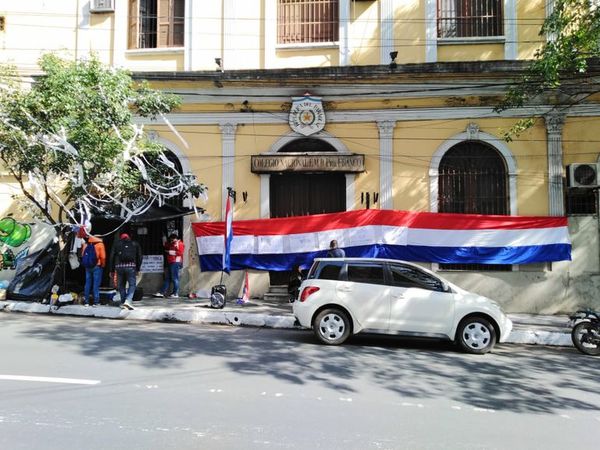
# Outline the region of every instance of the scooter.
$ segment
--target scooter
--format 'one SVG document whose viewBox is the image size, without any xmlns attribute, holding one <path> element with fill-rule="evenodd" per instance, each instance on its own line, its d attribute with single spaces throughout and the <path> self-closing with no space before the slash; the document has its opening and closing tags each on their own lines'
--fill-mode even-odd
<svg viewBox="0 0 600 450">
<path fill-rule="evenodd" d="M 579 310 L 570 316 L 572 329 L 571 336 L 574 346 L 581 352 L 588 355 L 596 356 L 600 355 L 600 312 L 589 310 Z"/>
</svg>

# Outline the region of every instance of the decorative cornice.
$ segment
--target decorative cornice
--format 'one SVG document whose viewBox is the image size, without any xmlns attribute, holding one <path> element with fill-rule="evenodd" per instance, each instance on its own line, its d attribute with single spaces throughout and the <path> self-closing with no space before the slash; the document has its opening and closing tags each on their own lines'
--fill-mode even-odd
<svg viewBox="0 0 600 450">
<path fill-rule="evenodd" d="M 531 61 L 521 60 L 501 61 L 462 61 L 400 64 L 394 69 L 394 73 L 390 74 L 389 65 L 338 66 L 274 69 L 261 69 L 231 70 L 223 72 L 207 71 L 198 71 L 188 72 L 184 71 L 170 72 L 151 71 L 147 72 L 133 72 L 133 76 L 135 80 L 142 79 L 152 81 L 218 81 L 224 84 L 239 82 L 254 82 L 261 84 L 283 81 L 296 84 L 307 81 L 313 84 L 315 80 L 323 80 L 329 83 L 342 81 L 344 78 L 362 83 L 371 80 L 386 80 L 392 78 L 394 82 L 399 82 L 403 79 L 409 79 L 414 81 L 418 79 L 435 80 L 436 75 L 443 77 L 478 76 L 479 81 L 496 77 L 513 77 L 518 78 L 528 67 Z M 589 75 L 600 72 L 600 61 L 590 61 Z"/>
<path fill-rule="evenodd" d="M 326 113 L 327 123 L 344 123 L 427 120 L 470 119 L 477 118 L 481 120 L 488 118 L 520 118 L 538 116 L 542 116 L 553 110 L 552 106 L 545 105 L 537 107 L 527 107 L 505 111 L 499 114 L 489 107 L 454 107 L 432 108 L 393 109 L 338 111 L 331 111 Z M 167 115 L 169 122 L 174 125 L 219 125 L 228 124 L 232 125 L 245 124 L 288 124 L 288 114 L 283 112 L 247 113 L 243 112 L 227 113 L 220 113 L 208 112 L 206 113 L 176 113 Z M 567 117 L 589 117 L 600 116 L 600 105 L 576 105 L 569 109 Z M 137 117 L 135 122 L 139 124 L 154 125 L 162 125 L 161 121 Z"/>
</svg>

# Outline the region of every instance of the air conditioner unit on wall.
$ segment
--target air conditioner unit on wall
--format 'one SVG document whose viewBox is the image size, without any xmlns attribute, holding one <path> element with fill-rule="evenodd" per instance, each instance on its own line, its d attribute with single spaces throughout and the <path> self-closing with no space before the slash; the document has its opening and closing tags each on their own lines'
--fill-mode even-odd
<svg viewBox="0 0 600 450">
<path fill-rule="evenodd" d="M 90 13 L 99 13 L 114 12 L 114 0 L 90 0 Z"/>
<path fill-rule="evenodd" d="M 567 181 L 569 187 L 585 187 L 589 188 L 598 187 L 600 184 L 600 163 L 580 163 L 576 164 L 567 165 Z"/>
</svg>

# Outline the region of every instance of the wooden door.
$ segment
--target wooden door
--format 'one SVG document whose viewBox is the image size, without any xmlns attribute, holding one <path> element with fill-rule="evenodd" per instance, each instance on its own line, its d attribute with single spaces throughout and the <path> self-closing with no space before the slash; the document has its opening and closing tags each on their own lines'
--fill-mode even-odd
<svg viewBox="0 0 600 450">
<path fill-rule="evenodd" d="M 333 173 L 321 174 L 304 174 L 287 173 L 270 176 L 270 218 L 287 217 L 346 211 L 346 179 L 344 174 Z M 270 271 L 270 285 L 287 285 L 290 271 L 278 272 Z"/>
</svg>

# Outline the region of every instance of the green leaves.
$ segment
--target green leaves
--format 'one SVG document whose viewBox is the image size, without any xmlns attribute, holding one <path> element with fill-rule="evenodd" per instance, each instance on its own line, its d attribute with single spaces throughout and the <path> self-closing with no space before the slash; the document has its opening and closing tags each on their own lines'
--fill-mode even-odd
<svg viewBox="0 0 600 450">
<path fill-rule="evenodd" d="M 119 203 L 120 199 L 142 197 L 152 201 L 169 194 L 168 189 L 176 189 L 175 195 L 202 192 L 205 187 L 190 178 L 181 183 L 183 175 L 161 163 L 158 171 L 139 164 L 141 155 L 154 155 L 155 160 L 163 149 L 159 144 L 147 141 L 140 128 L 133 124 L 134 114 L 146 117 L 155 117 L 169 112 L 180 104 L 179 98 L 150 89 L 146 84 L 136 85 L 129 72 L 105 66 L 93 56 L 86 60 L 68 61 L 49 53 L 41 58 L 40 65 L 44 73 L 28 90 L 19 85 L 15 70 L 8 67 L 0 67 L 0 159 L 21 185 L 25 196 L 37 200 L 33 203 L 50 223 L 62 222 L 64 213 L 77 201 L 93 208 L 108 203 Z M 131 163 L 135 157 L 138 164 Z"/>
<path fill-rule="evenodd" d="M 599 2 L 592 0 L 555 0 L 552 14 L 548 16 L 540 31 L 541 36 L 547 37 L 547 42 L 536 52 L 534 60 L 519 82 L 510 88 L 503 101 L 495 108 L 498 112 L 511 108 L 518 108 L 532 102 L 551 104 L 558 108 L 580 102 L 582 97 L 598 90 L 597 84 L 588 83 L 588 70 L 591 59 L 600 57 L 600 11 Z M 533 122 L 522 122 L 515 127 L 522 130 L 525 125 Z"/>
</svg>

